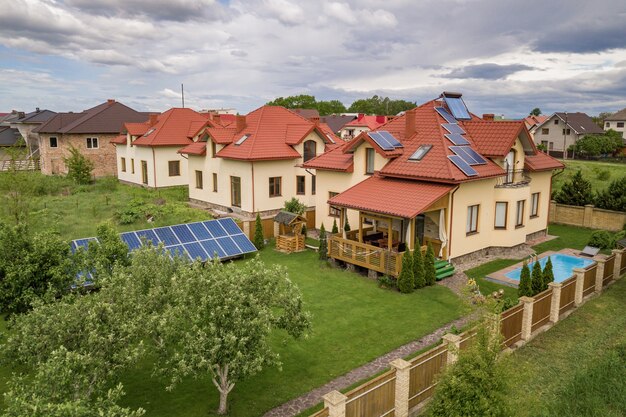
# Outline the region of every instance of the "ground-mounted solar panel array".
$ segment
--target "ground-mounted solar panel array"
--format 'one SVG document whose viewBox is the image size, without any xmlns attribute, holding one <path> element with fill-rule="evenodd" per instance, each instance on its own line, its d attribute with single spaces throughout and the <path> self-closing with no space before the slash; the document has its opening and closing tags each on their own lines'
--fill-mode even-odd
<svg viewBox="0 0 626 417">
<path fill-rule="evenodd" d="M 128 232 L 120 234 L 121 238 L 131 251 L 147 244 L 157 245 L 162 244 L 171 256 L 179 256 L 192 260 L 199 259 L 203 262 L 218 257 L 221 261 L 241 256 L 245 254 L 255 252 L 256 248 L 249 239 L 237 225 L 231 217 L 213 220 Z M 73 252 L 79 248 L 88 248 L 88 242 L 97 238 L 87 238 L 72 241 L 71 245 Z"/>
</svg>

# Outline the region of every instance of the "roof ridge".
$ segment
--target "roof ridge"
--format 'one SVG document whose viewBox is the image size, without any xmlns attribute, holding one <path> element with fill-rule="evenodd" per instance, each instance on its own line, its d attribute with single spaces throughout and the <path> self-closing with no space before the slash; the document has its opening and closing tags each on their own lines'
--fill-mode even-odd
<svg viewBox="0 0 626 417">
<path fill-rule="evenodd" d="M 259 117 L 255 129 L 253 134 L 252 132 L 254 142 L 252 146 L 251 145 L 247 155 L 248 158 L 251 158 L 255 147 L 256 141 L 256 137 L 258 136 L 258 132 L 260 128 L 261 122 L 263 118 L 266 108 L 266 107 L 270 107 L 267 105 L 263 105 L 265 106 L 262 106 L 258 109 L 252 112 L 260 111 Z M 247 120 L 247 118 L 250 113 L 248 115 L 244 116 Z M 245 128 L 241 130 L 245 131 Z M 277 107 L 279 106 L 275 106 L 273 107 Z"/>
<path fill-rule="evenodd" d="M 60 133 L 67 133 L 67 131 L 79 126 L 89 120 L 105 111 L 110 108 L 118 102 L 114 102 L 109 105 L 108 106 L 109 102 L 105 102 L 86 110 L 80 113 L 84 113 L 86 115 L 72 122 L 67 126 L 61 128 L 58 130 L 66 130 Z M 97 110 L 92 114 L 90 114 L 89 111 L 97 108 L 100 107 L 102 108 Z"/>
</svg>

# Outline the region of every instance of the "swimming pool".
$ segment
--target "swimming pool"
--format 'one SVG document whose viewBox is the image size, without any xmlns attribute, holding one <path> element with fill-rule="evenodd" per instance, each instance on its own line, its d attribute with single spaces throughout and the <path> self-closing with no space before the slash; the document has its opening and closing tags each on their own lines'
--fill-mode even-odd
<svg viewBox="0 0 626 417">
<path fill-rule="evenodd" d="M 557 253 L 541 259 L 539 259 L 539 263 L 543 269 L 549 257 L 551 258 L 553 266 L 554 282 L 561 282 L 569 278 L 573 275 L 573 268 L 583 268 L 593 263 L 594 261 L 590 259 L 586 259 L 564 254 Z M 506 277 L 513 280 L 519 281 L 522 267 L 519 267 L 505 274 Z M 532 262 L 528 266 L 531 271 L 535 263 L 536 262 Z"/>
</svg>

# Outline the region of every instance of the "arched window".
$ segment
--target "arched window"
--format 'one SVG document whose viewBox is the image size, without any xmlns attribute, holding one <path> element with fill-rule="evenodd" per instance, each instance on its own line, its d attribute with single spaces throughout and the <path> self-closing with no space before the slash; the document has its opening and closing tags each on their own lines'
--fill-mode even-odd
<svg viewBox="0 0 626 417">
<path fill-rule="evenodd" d="M 305 162 L 315 157 L 316 155 L 316 142 L 313 140 L 308 140 L 304 142 L 304 153 L 303 157 L 304 161 Z"/>
</svg>

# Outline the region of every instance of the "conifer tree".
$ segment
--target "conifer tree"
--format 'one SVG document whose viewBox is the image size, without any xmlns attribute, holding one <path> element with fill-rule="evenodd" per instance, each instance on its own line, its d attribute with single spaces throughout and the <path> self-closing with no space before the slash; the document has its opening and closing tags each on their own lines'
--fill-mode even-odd
<svg viewBox="0 0 626 417">
<path fill-rule="evenodd" d="M 327 250 L 327 238 L 325 228 L 323 224 L 323 222 L 320 228 L 319 241 L 319 248 L 318 252 L 319 258 L 320 260 L 325 261 L 328 259 Z"/>
<path fill-rule="evenodd" d="M 526 261 L 524 261 L 521 271 L 519 284 L 518 289 L 518 297 L 527 296 L 529 297 L 532 296 L 532 284 L 530 270 L 528 266 Z"/>
<path fill-rule="evenodd" d="M 548 257 L 548 260 L 543 270 L 543 290 L 547 289 L 549 283 L 554 281 L 553 267 L 552 262 L 550 257 Z"/>
<path fill-rule="evenodd" d="M 344 230 L 345 232 L 349 232 L 351 229 L 349 222 L 347 217 L 346 216 L 346 221 L 344 226 Z"/>
<path fill-rule="evenodd" d="M 537 260 L 533 265 L 532 272 L 532 290 L 533 296 L 543 291 L 544 284 L 543 281 L 543 276 L 541 266 Z"/>
<path fill-rule="evenodd" d="M 426 286 L 425 276 L 424 271 L 424 261 L 419 247 L 413 251 L 413 268 L 414 274 L 415 288 L 422 288 Z"/>
<path fill-rule="evenodd" d="M 410 251 L 406 251 L 403 256 L 402 261 L 401 270 L 400 274 L 398 278 L 398 287 L 401 293 L 408 293 L 413 292 L 415 287 L 413 271 L 413 262 L 412 257 Z"/>
<path fill-rule="evenodd" d="M 332 234 L 334 235 L 338 233 L 338 228 L 337 223 L 335 218 L 333 221 L 333 225 L 331 231 Z"/>
<path fill-rule="evenodd" d="M 424 273 L 425 281 L 426 285 L 435 285 L 436 281 L 435 258 L 434 251 L 430 243 L 429 242 L 428 246 L 424 261 Z"/>
<path fill-rule="evenodd" d="M 260 215 L 257 211 L 257 214 L 255 223 L 255 227 L 254 244 L 258 251 L 259 250 L 263 249 L 264 245 L 264 240 L 263 229 Z"/>
</svg>

